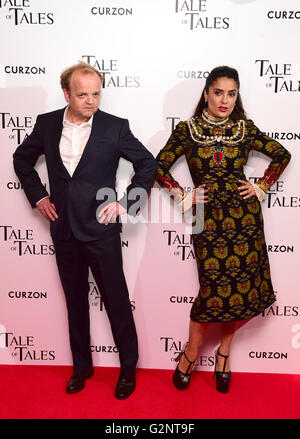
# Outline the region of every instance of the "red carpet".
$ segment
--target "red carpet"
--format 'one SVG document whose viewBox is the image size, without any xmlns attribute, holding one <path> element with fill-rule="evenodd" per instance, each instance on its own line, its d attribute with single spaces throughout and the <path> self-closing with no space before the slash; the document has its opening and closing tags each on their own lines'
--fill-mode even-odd
<svg viewBox="0 0 300 439">
<path fill-rule="evenodd" d="M 212 372 L 194 372 L 189 390 L 181 391 L 176 390 L 171 382 L 172 371 L 141 369 L 137 370 L 137 389 L 127 400 L 119 401 L 114 398 L 114 388 L 119 372 L 118 368 L 96 368 L 94 377 L 86 381 L 86 388 L 77 394 L 70 395 L 65 393 L 65 385 L 72 371 L 72 367 L 60 366 L 10 366 L 2 365 L 0 369 L 0 391 L 1 395 L 0 419 L 300 419 L 299 397 L 300 393 L 300 375 L 267 374 L 233 373 L 230 392 L 224 395 L 216 392 Z"/>
</svg>

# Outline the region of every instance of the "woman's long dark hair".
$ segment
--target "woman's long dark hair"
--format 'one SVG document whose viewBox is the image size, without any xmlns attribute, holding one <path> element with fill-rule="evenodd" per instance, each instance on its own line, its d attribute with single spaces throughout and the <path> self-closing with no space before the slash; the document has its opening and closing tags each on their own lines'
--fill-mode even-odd
<svg viewBox="0 0 300 439">
<path fill-rule="evenodd" d="M 230 116 L 232 120 L 237 120 L 242 119 L 246 120 L 247 118 L 243 106 L 241 98 L 239 91 L 240 85 L 239 76 L 237 70 L 233 68 L 226 66 L 220 66 L 213 69 L 210 73 L 206 80 L 206 83 L 199 102 L 194 113 L 194 117 L 198 117 L 202 115 L 203 110 L 207 107 L 207 103 L 205 101 L 204 90 L 208 93 L 210 87 L 218 78 L 225 77 L 232 79 L 236 82 L 238 90 L 238 94 L 235 106 Z"/>
</svg>

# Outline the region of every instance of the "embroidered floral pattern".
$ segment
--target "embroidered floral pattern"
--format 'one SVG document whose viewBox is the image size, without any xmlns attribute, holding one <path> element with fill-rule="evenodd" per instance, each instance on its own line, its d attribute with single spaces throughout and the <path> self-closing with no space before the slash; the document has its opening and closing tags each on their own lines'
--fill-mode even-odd
<svg viewBox="0 0 300 439">
<path fill-rule="evenodd" d="M 174 187 L 182 189 L 170 173 L 170 168 L 180 156 L 185 155 L 195 186 L 205 184 L 208 191 L 208 202 L 205 206 L 204 230 L 198 235 L 192 235 L 199 277 L 200 288 L 191 310 L 191 319 L 200 322 L 215 322 L 247 319 L 260 313 L 274 302 L 275 298 L 271 281 L 269 264 L 263 229 L 263 222 L 260 204 L 255 196 L 245 200 L 240 196 L 238 188 L 240 184 L 238 180 L 246 180 L 243 170 L 251 150 L 256 150 L 270 157 L 271 161 L 264 174 L 256 183 L 266 192 L 273 185 L 290 161 L 290 153 L 277 142 L 261 133 L 251 120 L 245 121 L 245 134 L 238 144 L 216 144 L 209 140 L 207 145 L 205 140 L 214 134 L 213 128 L 204 126 L 203 120 L 195 118 L 194 122 L 203 141 L 199 144 L 192 139 L 187 122 L 180 122 L 157 158 L 158 167 L 157 180 L 162 186 L 169 189 Z M 221 126 L 223 135 L 230 137 L 234 135 L 237 128 L 236 124 L 230 129 L 230 118 L 225 128 Z M 223 152 L 222 161 L 219 156 L 213 157 L 218 149 Z"/>
</svg>

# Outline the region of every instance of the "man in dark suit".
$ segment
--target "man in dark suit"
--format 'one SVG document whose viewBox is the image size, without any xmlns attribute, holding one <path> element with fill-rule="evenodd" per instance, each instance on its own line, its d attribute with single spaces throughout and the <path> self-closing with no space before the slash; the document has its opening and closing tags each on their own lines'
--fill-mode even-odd
<svg viewBox="0 0 300 439">
<path fill-rule="evenodd" d="M 121 225 L 117 218 L 126 212 L 135 214 L 136 208 L 150 189 L 156 173 L 155 160 L 148 150 L 131 134 L 128 121 L 98 110 L 102 75 L 88 64 L 81 62 L 64 71 L 61 76 L 61 84 L 68 106 L 63 109 L 44 114 L 38 116 L 33 131 L 17 149 L 13 156 L 15 171 L 33 208 L 37 207 L 44 217 L 50 221 L 50 230 L 56 252 L 57 266 L 65 294 L 68 313 L 69 332 L 74 368 L 66 388 L 67 393 L 74 393 L 84 389 L 85 380 L 94 374 L 90 346 L 90 327 L 88 294 L 89 290 L 88 271 L 90 267 L 104 302 L 115 342 L 119 352 L 121 369 L 114 395 L 119 399 L 126 399 L 135 390 L 135 374 L 138 357 L 138 342 L 126 282 L 123 271 L 120 237 Z M 117 203 L 115 187 L 116 173 L 120 157 L 132 162 L 135 173 L 122 199 Z M 50 187 L 50 197 L 34 168 L 40 154 L 45 155 Z M 138 200 L 132 194 L 137 190 L 140 195 Z"/>
</svg>

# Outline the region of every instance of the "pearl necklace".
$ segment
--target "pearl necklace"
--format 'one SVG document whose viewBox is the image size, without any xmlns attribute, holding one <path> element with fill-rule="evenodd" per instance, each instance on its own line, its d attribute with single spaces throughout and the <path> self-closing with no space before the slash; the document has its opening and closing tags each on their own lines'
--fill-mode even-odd
<svg viewBox="0 0 300 439">
<path fill-rule="evenodd" d="M 228 115 L 226 118 L 219 120 L 218 119 L 211 116 L 207 113 L 205 109 L 204 109 L 202 114 L 202 118 L 207 122 L 213 125 L 220 125 L 227 122 L 229 117 Z"/>
<path fill-rule="evenodd" d="M 207 128 L 214 129 L 214 136 L 207 136 L 200 134 L 195 123 L 194 116 L 187 121 L 191 137 L 197 143 L 204 145 L 210 145 L 216 142 L 231 145 L 237 144 L 243 140 L 245 133 L 245 120 L 239 120 L 237 124 L 229 124 L 226 126 L 217 128 L 210 125 L 204 124 L 199 124 L 201 128 Z M 222 131 L 224 129 L 233 127 L 237 125 L 237 129 L 236 133 L 231 136 L 223 136 Z M 228 119 L 228 117 L 221 122 L 217 123 L 209 122 L 214 125 L 218 125 L 225 124 Z M 205 119 L 202 114 L 202 118 Z"/>
</svg>

